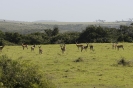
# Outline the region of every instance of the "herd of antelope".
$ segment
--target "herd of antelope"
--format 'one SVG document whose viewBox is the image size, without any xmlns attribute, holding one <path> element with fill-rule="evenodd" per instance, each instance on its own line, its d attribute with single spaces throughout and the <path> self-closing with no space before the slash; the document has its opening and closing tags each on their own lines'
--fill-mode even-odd
<svg viewBox="0 0 133 88">
<path fill-rule="evenodd" d="M 91 51 L 94 51 L 94 48 L 92 44 L 86 43 L 86 45 L 80 44 L 79 44 L 76 42 L 75 42 L 78 49 L 79 50 L 80 48 L 82 53 L 83 50 L 87 51 L 88 47 L 89 47 Z M 117 43 L 113 43 L 112 45 L 112 49 L 117 49 L 118 51 L 121 47 L 124 51 L 124 46 Z M 64 44 L 60 44 L 60 48 L 62 52 L 62 55 L 66 50 L 66 45 Z M 28 45 L 27 44 L 23 44 L 22 42 L 22 47 L 23 51 L 25 48 L 28 49 Z M 42 50 L 41 46 L 38 46 L 39 50 L 39 54 L 42 54 L 43 50 Z M 32 47 L 31 45 L 31 51 L 35 51 L 34 50 L 36 46 L 37 45 L 33 45 Z M 0 46 L 0 53 L 4 47 L 5 46 Z"/>
<path fill-rule="evenodd" d="M 23 44 L 22 42 L 22 45 L 23 51 L 26 47 L 28 50 L 28 45 L 27 44 Z M 41 46 L 38 46 L 39 50 L 39 54 L 42 54 L 43 50 L 42 50 Z M 35 43 L 32 47 L 31 45 L 31 51 L 35 51 L 34 50 L 36 46 Z"/>
<path fill-rule="evenodd" d="M 120 47 L 121 48 L 124 50 L 124 49 L 123 45 L 118 45 L 118 43 L 113 43 L 112 45 L 112 49 L 116 49 L 116 47 L 118 51 Z"/>
<path fill-rule="evenodd" d="M 77 43 L 76 41 L 76 46 L 79 48 L 77 49 L 81 48 L 81 52 L 84 50 L 88 51 L 87 50 L 88 48 L 88 42 L 86 46 L 82 44 L 77 44 Z M 91 51 L 92 50 L 93 52 L 94 48 L 93 50 L 93 45 L 91 45 L 93 44 L 89 45 Z"/>
</svg>

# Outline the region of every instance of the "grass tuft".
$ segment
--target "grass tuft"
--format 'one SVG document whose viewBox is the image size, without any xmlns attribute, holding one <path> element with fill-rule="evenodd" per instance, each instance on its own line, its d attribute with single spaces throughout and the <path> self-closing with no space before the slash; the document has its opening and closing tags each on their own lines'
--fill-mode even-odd
<svg viewBox="0 0 133 88">
<path fill-rule="evenodd" d="M 132 66 L 132 62 L 130 61 L 126 61 L 125 58 L 122 57 L 118 62 L 118 65 L 127 66 Z"/>
<path fill-rule="evenodd" d="M 82 57 L 80 57 L 73 62 L 83 62 L 84 61 Z"/>
</svg>

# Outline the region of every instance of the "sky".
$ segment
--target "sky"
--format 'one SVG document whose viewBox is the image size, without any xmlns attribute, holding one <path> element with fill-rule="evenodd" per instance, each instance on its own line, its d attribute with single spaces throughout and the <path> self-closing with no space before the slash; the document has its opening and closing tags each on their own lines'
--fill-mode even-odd
<svg viewBox="0 0 133 88">
<path fill-rule="evenodd" d="M 125 20 L 129 20 L 129 18 L 133 19 L 133 0 L 0 0 L 0 19 L 10 20 L 21 21 L 26 21 L 31 22 L 41 20 L 53 20 L 61 22 L 94 22 L 97 20 L 105 20 L 106 22 L 110 22 L 118 20 L 118 21 Z"/>
</svg>

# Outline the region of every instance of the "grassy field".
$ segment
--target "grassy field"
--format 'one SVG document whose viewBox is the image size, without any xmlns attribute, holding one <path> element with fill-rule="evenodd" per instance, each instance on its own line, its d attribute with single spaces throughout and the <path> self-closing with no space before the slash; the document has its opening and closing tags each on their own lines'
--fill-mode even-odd
<svg viewBox="0 0 133 88">
<path fill-rule="evenodd" d="M 43 54 L 39 54 L 38 44 L 33 52 L 31 52 L 30 47 L 31 47 L 29 44 L 29 49 L 22 50 L 22 46 L 5 46 L 3 50 L 0 54 L 1 55 L 6 55 L 10 58 L 15 59 L 20 59 L 29 60 L 36 64 L 40 66 L 40 68 L 45 75 L 46 73 L 47 78 L 51 80 L 54 84 L 56 84 L 58 88 L 107 88 L 132 88 L 133 86 L 133 67 L 131 66 L 126 66 L 118 65 L 118 61 L 123 58 L 127 61 L 133 61 L 133 53 L 132 55 L 133 48 L 133 44 L 131 43 L 122 43 L 124 46 L 124 50 L 120 49 L 119 51 L 114 49 L 112 49 L 112 44 L 110 43 L 95 43 L 93 44 L 94 48 L 94 51 L 90 51 L 89 49 L 86 51 L 80 52 L 76 46 L 75 44 L 66 44 L 66 51 L 63 55 L 62 53 L 59 44 L 51 45 L 41 45 L 41 46 L 43 50 Z M 79 58 L 83 61 L 79 62 L 76 62 L 77 58 L 78 60 Z"/>
</svg>

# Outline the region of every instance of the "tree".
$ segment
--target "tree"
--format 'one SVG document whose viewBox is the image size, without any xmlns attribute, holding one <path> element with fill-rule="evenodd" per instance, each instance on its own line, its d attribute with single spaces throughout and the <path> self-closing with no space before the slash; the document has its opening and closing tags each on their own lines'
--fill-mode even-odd
<svg viewBox="0 0 133 88">
<path fill-rule="evenodd" d="M 47 35 L 47 36 L 51 37 L 52 35 L 52 30 L 50 29 L 46 29 L 44 30 Z"/>
<path fill-rule="evenodd" d="M 3 38 L 4 37 L 4 33 L 0 30 L 0 38 Z"/>
<path fill-rule="evenodd" d="M 10 41 L 8 42 L 13 42 L 13 33 L 7 32 L 5 32 L 5 40 Z"/>
<path fill-rule="evenodd" d="M 81 42 L 93 42 L 93 41 L 96 37 L 97 36 L 96 31 L 96 27 L 92 25 L 87 27 L 86 26 L 86 30 L 83 30 L 81 34 L 80 35 L 80 36 L 78 40 Z"/>
<path fill-rule="evenodd" d="M 133 23 L 129 24 L 132 25 L 133 25 Z"/>
<path fill-rule="evenodd" d="M 58 34 L 59 32 L 59 31 L 58 27 L 54 27 L 53 31 L 52 32 L 52 36 L 54 36 Z"/>
<path fill-rule="evenodd" d="M 12 37 L 12 41 L 17 44 L 19 43 L 21 39 L 21 35 L 19 33 L 15 32 L 16 33 L 13 33 Z"/>
<path fill-rule="evenodd" d="M 1 30 L 0 33 L 0 46 L 4 45 L 3 42 L 4 38 L 4 34 Z"/>
</svg>

